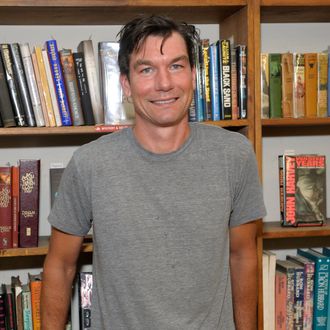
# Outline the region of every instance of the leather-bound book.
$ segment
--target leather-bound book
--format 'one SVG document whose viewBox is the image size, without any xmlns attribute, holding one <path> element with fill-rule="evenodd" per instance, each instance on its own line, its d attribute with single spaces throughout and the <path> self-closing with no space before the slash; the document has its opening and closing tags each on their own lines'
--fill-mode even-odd
<svg viewBox="0 0 330 330">
<path fill-rule="evenodd" d="M 0 249 L 7 249 L 12 247 L 12 226 L 11 217 L 12 212 L 11 189 L 11 166 L 2 166 L 0 169 Z"/>
</svg>

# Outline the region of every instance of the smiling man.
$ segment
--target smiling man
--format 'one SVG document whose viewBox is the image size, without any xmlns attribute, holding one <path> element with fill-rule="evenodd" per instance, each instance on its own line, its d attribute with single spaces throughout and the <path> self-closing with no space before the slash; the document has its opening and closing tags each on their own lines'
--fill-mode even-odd
<svg viewBox="0 0 330 330">
<path fill-rule="evenodd" d="M 52 228 L 50 248 L 45 261 L 42 297 L 42 329 L 63 329 L 70 300 L 70 290 L 83 237 L 93 224 L 93 276 L 92 329 L 159 330 L 226 329 L 256 330 L 256 288 L 257 268 L 255 219 L 262 217 L 265 213 L 254 154 L 249 142 L 244 136 L 217 127 L 188 123 L 188 112 L 195 86 L 194 45 L 199 40 L 194 26 L 177 23 L 163 16 L 140 17 L 126 24 L 120 32 L 120 45 L 119 62 L 122 86 L 127 97 L 131 98 L 136 112 L 136 126 L 101 138 L 82 147 L 75 152 L 63 176 L 58 197 L 49 218 Z"/>
</svg>

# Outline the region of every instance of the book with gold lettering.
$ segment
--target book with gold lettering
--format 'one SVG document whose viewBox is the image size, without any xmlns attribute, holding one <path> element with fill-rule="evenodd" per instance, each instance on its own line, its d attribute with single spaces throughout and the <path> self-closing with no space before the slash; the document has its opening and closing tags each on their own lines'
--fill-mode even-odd
<svg viewBox="0 0 330 330">
<path fill-rule="evenodd" d="M 317 82 L 318 78 L 317 57 L 317 53 L 305 53 L 305 94 L 306 92 L 305 99 L 305 111 L 306 117 L 317 117 Z"/>
<path fill-rule="evenodd" d="M 39 220 L 39 202 L 40 180 L 40 159 L 25 159 L 19 161 L 20 192 L 20 217 L 19 224 L 20 222 L 19 243 L 20 247 L 34 247 L 38 246 Z"/>
</svg>

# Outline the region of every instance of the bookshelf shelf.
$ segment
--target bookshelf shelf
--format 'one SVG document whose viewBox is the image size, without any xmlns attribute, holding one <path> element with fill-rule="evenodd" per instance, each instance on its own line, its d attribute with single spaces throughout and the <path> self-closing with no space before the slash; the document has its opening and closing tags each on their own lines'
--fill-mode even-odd
<svg viewBox="0 0 330 330">
<path fill-rule="evenodd" d="M 262 119 L 261 121 L 262 127 L 268 127 L 273 126 L 277 127 L 292 126 L 314 126 L 329 125 L 330 127 L 330 117 L 326 117 L 328 118 L 296 118 L 298 119 L 293 118 L 289 118 L 269 119 Z"/>
</svg>

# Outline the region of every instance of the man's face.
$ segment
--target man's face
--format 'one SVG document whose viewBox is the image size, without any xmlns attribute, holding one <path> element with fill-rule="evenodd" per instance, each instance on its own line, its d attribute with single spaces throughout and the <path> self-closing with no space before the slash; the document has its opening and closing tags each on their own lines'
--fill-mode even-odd
<svg viewBox="0 0 330 330">
<path fill-rule="evenodd" d="M 160 127 L 166 127 L 175 125 L 183 120 L 187 120 L 188 110 L 193 96 L 195 84 L 195 70 L 191 68 L 185 43 L 182 37 L 177 33 L 173 33 L 163 44 L 162 53 L 161 46 L 164 37 L 156 36 L 149 36 L 138 52 L 132 53 L 130 60 L 130 70 L 129 79 L 125 76 L 121 76 L 121 81 L 125 94 L 133 99 L 136 115 L 136 124 L 140 121 Z"/>
</svg>

